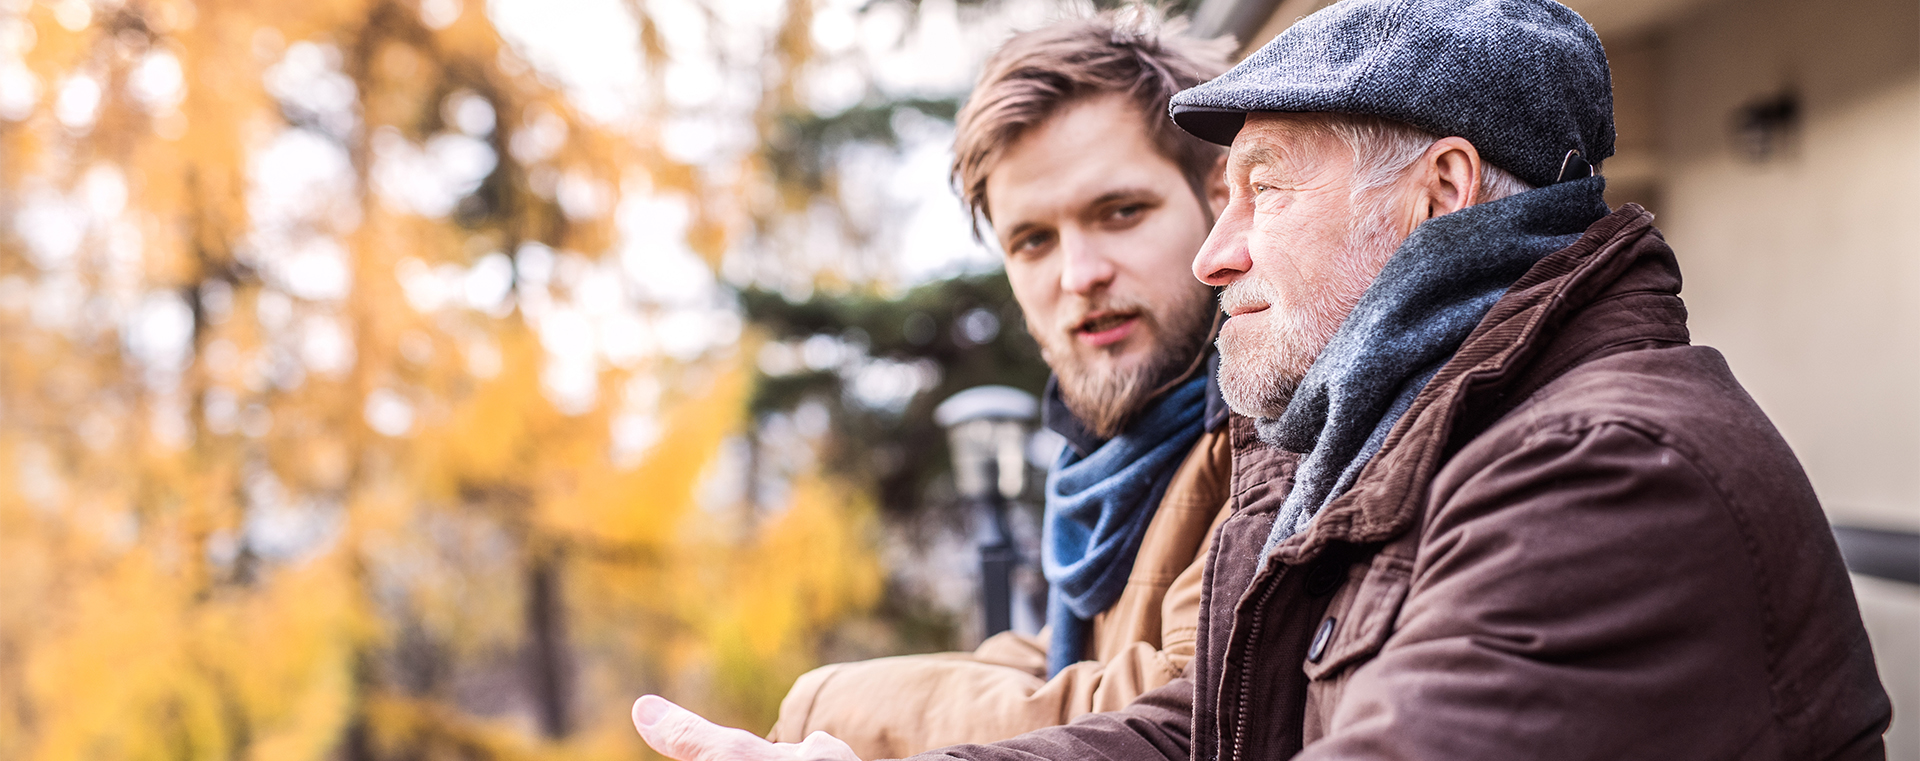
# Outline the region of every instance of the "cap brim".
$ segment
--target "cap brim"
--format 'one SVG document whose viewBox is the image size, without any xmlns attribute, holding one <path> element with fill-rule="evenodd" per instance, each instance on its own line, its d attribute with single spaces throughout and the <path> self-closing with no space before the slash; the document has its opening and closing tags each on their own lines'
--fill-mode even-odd
<svg viewBox="0 0 1920 761">
<path fill-rule="evenodd" d="M 1234 138 L 1243 126 L 1247 111 L 1202 106 L 1176 105 L 1171 108 L 1171 116 L 1178 126 L 1189 133 L 1206 141 L 1224 146 L 1230 146 Z"/>
</svg>

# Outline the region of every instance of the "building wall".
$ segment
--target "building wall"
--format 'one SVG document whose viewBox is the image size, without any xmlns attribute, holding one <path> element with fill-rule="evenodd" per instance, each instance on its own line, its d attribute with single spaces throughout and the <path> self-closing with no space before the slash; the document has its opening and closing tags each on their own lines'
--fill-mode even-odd
<svg viewBox="0 0 1920 761">
<path fill-rule="evenodd" d="M 1920 4 L 1910 0 L 1731 0 L 1697 5 L 1634 37 L 1607 44 L 1625 55 L 1615 84 L 1623 107 L 1652 110 L 1622 119 L 1654 131 L 1622 144 L 1651 152 L 1651 160 L 1623 155 L 1633 191 L 1644 195 L 1679 257 L 1695 343 L 1716 347 L 1796 450 L 1834 523 L 1920 532 Z M 1920 759 L 1920 587 L 1856 576 L 1856 591 L 1897 716 L 1888 737 L 1890 759 Z M 1787 97 L 1798 111 L 1764 152 L 1738 126 L 1758 106 L 1780 103 Z"/>
<path fill-rule="evenodd" d="M 1910 0 L 1831 0 L 1821 3 L 1743 0 L 1737 7 L 1703 7 L 1665 29 L 1659 93 L 1662 153 L 1659 223 L 1680 256 L 1696 342 L 1717 347 L 1794 446 L 1835 522 L 1920 532 L 1920 46 L 1920 5 Z M 1801 116 L 1771 156 L 1749 156 L 1734 126 L 1742 107 L 1783 96 L 1796 96 Z"/>
</svg>

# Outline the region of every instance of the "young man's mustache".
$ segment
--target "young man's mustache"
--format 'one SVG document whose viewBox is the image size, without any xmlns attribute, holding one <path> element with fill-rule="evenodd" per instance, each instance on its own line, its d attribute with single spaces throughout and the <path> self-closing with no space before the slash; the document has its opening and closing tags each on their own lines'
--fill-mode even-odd
<svg viewBox="0 0 1920 761">
<path fill-rule="evenodd" d="M 1146 303 L 1134 299 L 1118 298 L 1106 298 L 1086 302 L 1060 323 L 1064 326 L 1061 332 L 1068 337 L 1082 332 L 1095 332 L 1112 327 L 1128 319 L 1137 318 L 1154 319 Z"/>
</svg>

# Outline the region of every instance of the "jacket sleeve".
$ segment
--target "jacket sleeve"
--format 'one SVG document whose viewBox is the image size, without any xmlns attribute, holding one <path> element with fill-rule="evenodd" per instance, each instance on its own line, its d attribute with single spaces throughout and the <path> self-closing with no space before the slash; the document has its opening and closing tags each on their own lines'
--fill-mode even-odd
<svg viewBox="0 0 1920 761">
<path fill-rule="evenodd" d="M 1180 678 L 1145 694 L 1120 711 L 1085 715 L 1069 724 L 1041 729 L 991 744 L 956 745 L 912 757 L 917 761 L 1189 761 L 1192 689 L 1189 679 Z"/>
<path fill-rule="evenodd" d="M 1044 678 L 1046 640 L 1010 632 L 991 637 L 974 652 L 902 656 L 826 666 L 801 676 L 782 704 L 779 719 L 769 739 L 796 743 L 813 731 L 824 731 L 849 743 L 863 758 L 894 758 L 952 744 L 994 742 L 1034 730 L 1067 723 L 1083 715 L 1122 709 L 1141 695 L 1178 679 L 1193 656 L 1201 586 L 1207 554 L 1204 549 L 1167 589 L 1161 608 L 1162 646 L 1133 642 L 1104 661 L 1087 661 L 1071 665 L 1049 680 Z"/>
<path fill-rule="evenodd" d="M 1762 602 L 1756 598 L 1754 561 L 1745 548 L 1737 506 L 1729 504 L 1713 473 L 1656 431 L 1616 422 L 1537 432 L 1504 452 L 1473 455 L 1484 465 L 1463 472 L 1451 465 L 1436 480 L 1404 603 L 1376 655 L 1345 675 L 1330 672 L 1315 678 L 1340 685 L 1323 737 L 1305 747 L 1299 759 L 1721 758 L 1730 738 L 1760 739 L 1769 729 L 1767 671 Z"/>
</svg>

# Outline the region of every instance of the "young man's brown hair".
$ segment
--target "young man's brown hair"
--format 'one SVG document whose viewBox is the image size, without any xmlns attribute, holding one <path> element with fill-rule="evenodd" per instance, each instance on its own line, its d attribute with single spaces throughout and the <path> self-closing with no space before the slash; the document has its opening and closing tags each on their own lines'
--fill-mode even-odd
<svg viewBox="0 0 1920 761">
<path fill-rule="evenodd" d="M 1234 45 L 1230 38 L 1203 40 L 1183 35 L 1184 20 L 1163 21 L 1157 9 L 1135 5 L 1017 35 L 989 58 L 975 91 L 958 114 L 952 177 L 974 222 L 987 219 L 986 180 L 1010 144 L 1068 104 L 1086 98 L 1121 92 L 1134 102 L 1158 151 L 1179 167 L 1205 209 L 1205 182 L 1217 169 L 1222 148 L 1193 137 L 1176 126 L 1167 115 L 1168 101 L 1176 93 L 1217 76 L 1227 70 Z"/>
</svg>

